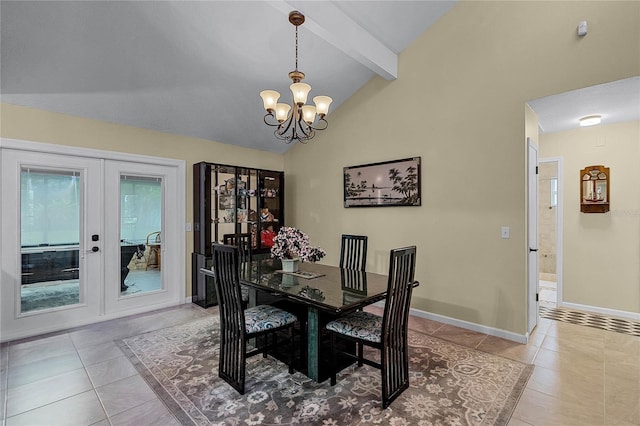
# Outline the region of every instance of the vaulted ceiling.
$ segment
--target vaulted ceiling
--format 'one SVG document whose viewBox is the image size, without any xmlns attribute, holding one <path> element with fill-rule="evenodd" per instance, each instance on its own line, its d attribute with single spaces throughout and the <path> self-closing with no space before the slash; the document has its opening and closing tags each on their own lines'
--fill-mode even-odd
<svg viewBox="0 0 640 426">
<path fill-rule="evenodd" d="M 287 21 L 289 12 L 297 9 L 306 14 L 306 22 L 299 28 L 299 67 L 312 87 L 311 95 L 325 94 L 334 98 L 332 111 L 376 74 L 391 80 L 397 76 L 397 55 L 454 5 L 455 1 L 429 2 L 403 1 L 42 1 L 3 1 L 1 5 L 2 79 L 2 101 L 85 117 L 282 153 L 289 146 L 275 140 L 272 129 L 263 124 L 264 112 L 259 92 L 266 89 L 278 90 L 285 102 L 291 102 L 289 72 L 294 69 L 295 27 Z"/>
<path fill-rule="evenodd" d="M 290 102 L 288 72 L 294 69 L 295 28 L 287 21 L 290 10 L 301 10 L 306 16 L 306 22 L 299 28 L 299 67 L 312 87 L 311 96 L 322 94 L 333 97 L 333 111 L 371 78 L 378 75 L 386 79 L 398 78 L 397 56 L 413 41 L 454 6 L 455 1 L 43 1 L 4 1 L 0 3 L 1 33 L 1 98 L 3 102 L 280 153 L 290 147 L 274 138 L 273 129 L 264 125 L 260 91 L 266 89 L 279 90 L 283 101 Z M 540 117 L 542 130 L 561 129 L 556 122 L 561 114 L 568 113 L 567 96 L 531 102 Z M 640 97 L 639 83 L 637 79 L 627 90 Z M 593 99 L 606 100 L 607 96 L 601 93 Z M 618 95 L 614 102 L 623 102 Z"/>
</svg>

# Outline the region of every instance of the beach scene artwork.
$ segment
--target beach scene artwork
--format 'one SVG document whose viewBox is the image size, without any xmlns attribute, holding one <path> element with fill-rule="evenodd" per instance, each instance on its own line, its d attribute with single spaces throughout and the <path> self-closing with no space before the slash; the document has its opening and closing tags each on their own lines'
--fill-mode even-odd
<svg viewBox="0 0 640 426">
<path fill-rule="evenodd" d="M 405 159 L 344 168 L 344 207 L 404 206 L 421 206 L 420 189 L 420 157 Z"/>
</svg>

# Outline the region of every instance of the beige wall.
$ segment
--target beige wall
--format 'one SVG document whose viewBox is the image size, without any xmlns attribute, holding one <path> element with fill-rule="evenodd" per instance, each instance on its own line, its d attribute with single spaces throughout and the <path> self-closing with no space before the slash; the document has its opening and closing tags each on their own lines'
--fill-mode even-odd
<svg viewBox="0 0 640 426">
<path fill-rule="evenodd" d="M 2 104 L 0 136 L 14 138 L 184 159 L 188 165 L 201 160 L 275 169 L 285 168 L 286 176 L 287 224 L 299 226 L 311 235 L 312 242 L 328 250 L 325 263 L 338 264 L 340 234 L 346 232 L 370 235 L 368 268 L 385 272 L 390 248 L 413 244 L 418 246 L 417 278 L 422 282 L 415 292 L 413 307 L 433 313 L 521 334 L 526 332 L 526 136 L 537 138 L 523 112 L 525 101 L 640 74 L 640 2 L 504 2 L 461 2 L 399 56 L 399 78 L 393 82 L 375 78 L 328 116 L 330 127 L 307 145 L 294 146 L 284 157 L 206 141 L 98 122 Z M 422 156 L 422 207 L 344 209 L 342 203 L 342 167 L 415 156 Z M 191 173 L 187 166 L 187 219 L 192 218 Z M 583 39 L 576 36 L 577 23 L 586 19 L 591 32 Z M 511 239 L 500 239 L 500 226 L 511 226 Z M 187 234 L 186 251 L 191 253 L 191 235 Z"/>
<path fill-rule="evenodd" d="M 635 313 L 640 312 L 640 121 L 598 126 L 540 136 L 541 155 L 547 157 L 562 157 L 564 165 L 563 248 L 563 301 L 565 302 Z M 580 170 L 591 165 L 603 165 L 610 168 L 610 212 L 603 214 L 586 214 L 580 212 Z"/>
<path fill-rule="evenodd" d="M 309 233 L 314 243 L 328 249 L 327 263 L 336 263 L 339 255 L 339 234 L 361 233 L 369 236 L 368 268 L 386 271 L 389 249 L 414 243 L 418 248 L 417 278 L 422 283 L 415 291 L 412 306 L 429 312 L 521 334 L 526 333 L 527 313 L 526 276 L 526 152 L 524 103 L 529 100 L 640 74 L 640 2 L 570 2 L 461 2 L 399 56 L 399 78 L 391 82 L 376 77 L 327 117 L 331 126 L 308 145 L 294 147 L 284 156 L 287 176 L 287 219 Z M 422 156 L 422 207 L 344 209 L 342 205 L 342 167 L 414 156 Z M 577 24 L 584 19 L 589 22 L 590 33 L 584 38 L 576 37 Z M 500 239 L 500 226 L 511 226 L 511 239 Z"/>
<path fill-rule="evenodd" d="M 210 141 L 92 120 L 7 104 L 0 103 L 0 137 L 31 141 L 74 146 L 184 160 L 186 164 L 186 221 L 193 222 L 193 199 L 192 164 L 202 161 L 214 162 L 251 167 L 258 167 L 275 170 L 283 170 L 283 156 L 256 150 L 242 148 Z M 191 254 L 193 250 L 193 234 L 187 231 L 185 245 L 187 254 L 185 275 L 187 290 L 187 295 L 191 295 Z"/>
</svg>

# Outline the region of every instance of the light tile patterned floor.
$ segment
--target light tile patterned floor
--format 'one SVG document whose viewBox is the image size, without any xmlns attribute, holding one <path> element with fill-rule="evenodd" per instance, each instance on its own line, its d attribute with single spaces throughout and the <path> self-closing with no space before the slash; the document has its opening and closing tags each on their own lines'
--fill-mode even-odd
<svg viewBox="0 0 640 426">
<path fill-rule="evenodd" d="M 100 425 L 178 425 L 176 420 L 132 367 L 114 342 L 122 338 L 188 321 L 201 316 L 216 314 L 215 308 L 205 310 L 187 303 L 178 307 L 106 322 L 21 341 L 1 345 L 0 417 L 7 426 L 22 425 Z M 410 328 L 450 341 L 537 365 L 510 421 L 511 426 L 534 425 L 600 425 L 640 425 L 640 337 L 581 325 L 541 318 L 527 345 L 517 343 L 412 316 Z M 376 306 L 369 309 L 380 312 Z"/>
</svg>

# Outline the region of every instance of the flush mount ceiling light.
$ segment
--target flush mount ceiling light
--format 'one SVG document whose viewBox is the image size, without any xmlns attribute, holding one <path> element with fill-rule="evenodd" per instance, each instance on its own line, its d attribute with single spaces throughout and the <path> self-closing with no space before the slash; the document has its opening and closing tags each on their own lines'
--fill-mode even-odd
<svg viewBox="0 0 640 426">
<path fill-rule="evenodd" d="M 289 77 L 293 82 L 290 86 L 293 96 L 293 101 L 292 105 L 277 102 L 280 96 L 279 92 L 272 90 L 267 90 L 260 92 L 266 112 L 264 119 L 265 124 L 276 128 L 273 135 L 288 144 L 294 141 L 306 143 L 315 136 L 316 130 L 324 130 L 329 126 L 325 118 L 333 98 L 326 96 L 317 96 L 313 98 L 315 105 L 305 105 L 311 86 L 301 82 L 306 75 L 298 69 L 298 27 L 304 23 L 305 19 L 304 15 L 298 11 L 292 11 L 289 15 L 289 22 L 295 26 L 295 70 L 289 73 Z"/>
<path fill-rule="evenodd" d="M 601 123 L 601 118 L 603 118 L 599 115 L 589 115 L 591 116 L 586 116 L 579 119 L 580 125 L 581 127 L 590 126 L 596 125 Z"/>
</svg>

